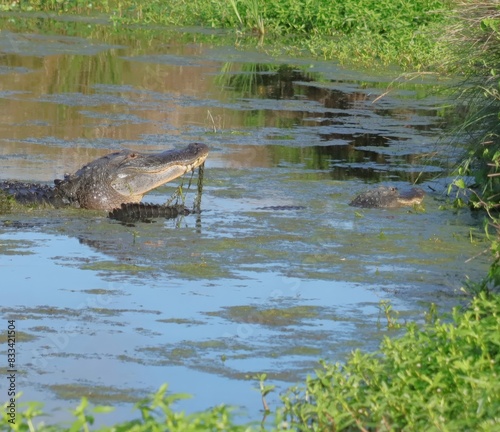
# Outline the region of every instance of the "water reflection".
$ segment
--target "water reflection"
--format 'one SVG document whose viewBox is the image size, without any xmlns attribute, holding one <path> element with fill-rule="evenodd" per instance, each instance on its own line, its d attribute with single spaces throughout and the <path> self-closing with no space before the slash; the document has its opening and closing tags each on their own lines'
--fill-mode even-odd
<svg viewBox="0 0 500 432">
<path fill-rule="evenodd" d="M 222 66 L 220 74 L 217 76 L 216 83 L 225 89 L 237 92 L 241 97 L 257 97 L 269 99 L 289 99 L 296 96 L 297 88 L 293 83 L 297 81 L 301 81 L 310 82 L 321 78 L 320 73 L 308 73 L 296 67 L 286 64 L 279 65 L 264 63 L 245 63 L 241 64 L 228 62 Z"/>
<path fill-rule="evenodd" d="M 4 76 L 0 83 L 0 95 L 3 101 L 0 111 L 4 120 L 0 126 L 5 138 L 1 150 L 5 156 L 18 154 L 24 146 L 27 156 L 33 154 L 32 143 L 44 142 L 60 148 L 45 157 L 67 172 L 101 154 L 101 149 L 120 146 L 152 148 L 164 145 L 162 135 L 172 142 L 216 130 L 216 135 L 206 137 L 207 142 L 223 149 L 229 166 L 234 166 L 232 146 L 264 145 L 267 158 L 255 157 L 253 161 L 269 160 L 271 164 L 284 163 L 300 164 L 308 168 L 329 171 L 331 178 L 336 180 L 360 178 L 370 182 L 392 178 L 412 182 L 430 177 L 439 169 L 440 160 L 429 167 L 422 156 L 432 149 L 421 141 L 424 135 L 434 136 L 442 121 L 438 107 L 411 107 L 411 103 L 388 95 L 382 105 L 372 103 L 380 92 L 376 83 L 328 79 L 321 73 L 309 71 L 307 66 L 289 64 L 216 62 L 198 45 L 177 45 L 169 47 L 170 53 L 154 53 L 154 44 L 147 49 L 128 48 L 117 35 L 102 43 L 64 36 L 22 35 L 6 32 L 0 42 L 5 54 L 0 60 Z M 245 132 L 250 128 L 260 130 L 259 136 L 237 137 L 232 140 L 218 135 L 228 130 Z M 39 172 L 45 181 L 56 174 Z M 34 153 L 51 150 L 45 146 Z M 12 123 L 24 126 L 11 129 Z M 65 137 L 50 140 L 46 137 Z"/>
</svg>

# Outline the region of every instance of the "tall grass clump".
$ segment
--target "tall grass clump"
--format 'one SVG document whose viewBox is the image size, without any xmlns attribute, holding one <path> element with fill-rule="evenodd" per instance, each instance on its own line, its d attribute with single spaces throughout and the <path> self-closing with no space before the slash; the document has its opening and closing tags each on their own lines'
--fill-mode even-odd
<svg viewBox="0 0 500 432">
<path fill-rule="evenodd" d="M 489 285 L 496 286 L 500 285 L 500 4 L 495 0 L 461 0 L 457 3 L 456 24 L 449 27 L 444 40 L 448 45 L 451 55 L 444 65 L 448 70 L 464 77 L 458 99 L 465 108 L 466 114 L 464 124 L 455 131 L 456 140 L 464 144 L 466 150 L 462 160 L 457 169 L 458 178 L 453 184 L 467 193 L 470 207 L 486 210 L 485 230 L 491 241 L 491 249 L 493 260 L 486 280 Z M 460 200 L 456 200 L 460 206 L 464 203 Z"/>
<path fill-rule="evenodd" d="M 477 207 L 483 207 L 489 210 L 500 209 L 500 9 L 500 4 L 495 0 L 478 1 L 466 0 L 458 3 L 457 16 L 457 24 L 449 29 L 446 39 L 453 55 L 446 66 L 453 73 L 465 76 L 459 99 L 468 111 L 466 120 L 457 134 L 468 143 L 467 152 L 458 170 L 461 176 L 474 176 L 475 186 L 471 195 L 471 202 Z"/>
</svg>

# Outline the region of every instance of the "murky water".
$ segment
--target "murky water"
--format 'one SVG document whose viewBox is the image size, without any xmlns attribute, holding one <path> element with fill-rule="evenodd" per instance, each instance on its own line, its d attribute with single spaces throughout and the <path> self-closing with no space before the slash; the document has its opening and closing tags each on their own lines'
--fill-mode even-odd
<svg viewBox="0 0 500 432">
<path fill-rule="evenodd" d="M 446 308 L 457 303 L 456 293 L 467 276 L 479 280 L 487 266 L 486 260 L 465 261 L 485 248 L 477 239 L 478 223 L 468 212 L 440 211 L 444 196 L 431 192 L 439 183 L 431 181 L 455 156 L 437 143 L 439 132 L 453 114 L 439 90 L 442 84 L 430 78 L 386 91 L 397 74 L 374 76 L 337 67 L 334 63 L 272 57 L 256 50 L 239 50 L 217 33 L 115 31 L 99 24 L 77 24 L 22 18 L 26 32 L 2 31 L 0 37 L 0 178 L 49 182 L 116 148 L 158 151 L 195 141 L 207 143 L 211 150 L 206 167 L 201 216 L 124 226 L 92 211 L 38 209 L 0 216 L 1 317 L 17 319 L 19 386 L 25 400 L 44 400 L 57 419 L 64 419 L 78 396 L 86 395 L 95 402 L 119 404 L 107 422 L 131 417 L 131 402 L 168 382 L 172 392 L 190 392 L 196 397 L 178 406 L 191 411 L 226 402 L 243 407 L 254 419 L 262 405 L 250 377 L 265 371 L 280 388 L 299 380 L 316 367 L 318 358 L 341 360 L 354 348 L 375 349 L 385 329 L 378 302 L 389 299 L 404 317 L 419 317 L 428 301 Z M 416 181 L 429 192 L 423 209 L 361 210 L 347 206 L 351 199 L 374 182 L 405 187 Z M 146 201 L 162 203 L 170 196 L 179 182 L 151 192 Z M 268 206 L 297 206 L 289 210 L 271 210 Z M 187 199 L 193 201 L 196 192 L 191 188 Z"/>
</svg>

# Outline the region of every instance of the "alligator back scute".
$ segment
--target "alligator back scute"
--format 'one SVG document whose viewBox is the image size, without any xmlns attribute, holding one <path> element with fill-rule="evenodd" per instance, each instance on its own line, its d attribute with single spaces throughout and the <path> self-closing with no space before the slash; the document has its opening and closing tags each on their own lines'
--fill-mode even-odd
<svg viewBox="0 0 500 432">
<path fill-rule="evenodd" d="M 32 204 L 35 205 L 43 205 L 45 204 L 56 207 L 61 207 L 69 205 L 70 201 L 66 198 L 62 196 L 52 187 L 48 185 L 9 181 L 2 181 L 0 184 L 0 190 L 6 194 L 13 197 L 18 203 L 26 205 Z"/>
</svg>

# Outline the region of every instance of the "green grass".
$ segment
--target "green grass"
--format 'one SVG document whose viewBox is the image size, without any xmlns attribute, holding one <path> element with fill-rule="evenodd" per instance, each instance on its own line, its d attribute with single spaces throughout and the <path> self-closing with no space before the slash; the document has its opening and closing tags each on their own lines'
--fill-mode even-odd
<svg viewBox="0 0 500 432">
<path fill-rule="evenodd" d="M 40 10 L 61 13 L 99 13 L 107 15 L 115 25 L 148 24 L 175 26 L 199 26 L 230 29 L 239 40 L 239 44 L 256 44 L 254 36 L 259 36 L 258 43 L 263 49 L 284 51 L 297 55 L 305 53 L 346 63 L 358 63 L 373 67 L 377 65 L 391 63 L 413 70 L 426 68 L 435 62 L 437 51 L 436 35 L 448 19 L 452 0 L 334 0 L 276 0 L 271 2 L 263 0 L 153 0 L 146 2 L 127 0 L 110 0 L 102 2 L 95 2 L 80 0 L 21 0 L 17 2 L 1 0 L 0 10 Z"/>
</svg>

